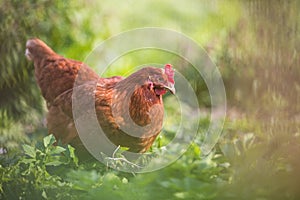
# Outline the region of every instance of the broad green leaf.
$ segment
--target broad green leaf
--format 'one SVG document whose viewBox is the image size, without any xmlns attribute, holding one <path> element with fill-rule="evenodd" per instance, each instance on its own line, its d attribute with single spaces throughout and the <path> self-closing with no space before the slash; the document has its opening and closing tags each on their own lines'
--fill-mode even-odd
<svg viewBox="0 0 300 200">
<path fill-rule="evenodd" d="M 66 149 L 62 147 L 58 146 L 57 146 L 52 150 L 51 149 L 50 154 L 59 154 L 65 151 L 66 151 Z"/>
<path fill-rule="evenodd" d="M 76 155 L 75 154 L 75 148 L 70 145 L 68 145 L 68 150 L 70 158 L 72 158 L 74 163 L 75 163 L 76 166 L 78 166 L 78 159 Z"/>
<path fill-rule="evenodd" d="M 122 180 L 123 185 L 124 184 L 127 184 L 128 183 L 128 179 L 124 177 Z"/>
<path fill-rule="evenodd" d="M 46 190 L 43 190 L 42 195 L 43 198 L 48 199 L 47 195 L 45 191 Z"/>
<path fill-rule="evenodd" d="M 30 146 L 26 144 L 24 144 L 23 147 L 23 149 L 26 155 L 30 156 L 31 158 L 35 158 L 36 157 L 36 153 L 35 148 Z"/>
<path fill-rule="evenodd" d="M 178 193 L 174 193 L 174 196 L 177 198 L 182 199 L 186 199 L 188 197 L 188 193 L 186 192 L 176 192 Z"/>
<path fill-rule="evenodd" d="M 58 160 L 54 160 L 56 161 L 51 161 L 45 164 L 47 166 L 58 166 L 62 164 L 64 164 L 64 163 Z"/>
<path fill-rule="evenodd" d="M 28 159 L 22 159 L 21 162 L 25 164 L 27 164 L 32 163 L 36 161 L 36 159 L 30 158 Z"/>
<path fill-rule="evenodd" d="M 56 140 L 55 141 L 55 137 L 51 134 L 49 135 L 45 137 L 44 136 L 43 143 L 44 143 L 44 147 L 47 147 L 54 144 Z"/>
</svg>

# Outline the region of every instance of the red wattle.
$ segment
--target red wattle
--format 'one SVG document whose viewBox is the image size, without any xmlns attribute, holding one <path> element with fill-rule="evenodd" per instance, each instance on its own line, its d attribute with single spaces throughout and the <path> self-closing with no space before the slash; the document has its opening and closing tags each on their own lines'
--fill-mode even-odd
<svg viewBox="0 0 300 200">
<path fill-rule="evenodd" d="M 163 88 L 155 88 L 155 93 L 158 95 L 164 95 L 167 91 Z"/>
</svg>

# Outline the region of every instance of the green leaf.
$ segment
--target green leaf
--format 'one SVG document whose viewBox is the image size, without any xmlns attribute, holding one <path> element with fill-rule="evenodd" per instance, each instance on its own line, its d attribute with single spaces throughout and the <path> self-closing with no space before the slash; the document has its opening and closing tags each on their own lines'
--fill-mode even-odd
<svg viewBox="0 0 300 200">
<path fill-rule="evenodd" d="M 54 160 L 56 161 L 51 161 L 45 164 L 47 166 L 58 166 L 63 164 L 65 163 L 58 160 Z"/>
<path fill-rule="evenodd" d="M 35 162 L 36 160 L 37 159 L 29 158 L 27 159 L 22 159 L 21 162 L 25 164 L 29 164 Z"/>
<path fill-rule="evenodd" d="M 51 134 L 49 135 L 45 137 L 44 137 L 43 141 L 44 145 L 44 147 L 49 147 L 49 146 L 54 144 L 56 141 L 55 137 Z"/>
<path fill-rule="evenodd" d="M 128 179 L 125 178 L 125 176 L 122 180 L 123 185 L 124 184 L 127 184 L 128 183 Z"/>
<path fill-rule="evenodd" d="M 75 154 L 75 148 L 70 145 L 68 145 L 68 151 L 70 158 L 72 158 L 74 163 L 75 163 L 76 166 L 78 166 L 78 159 L 76 155 Z"/>
<path fill-rule="evenodd" d="M 186 192 L 178 192 L 174 194 L 175 197 L 180 199 L 184 199 L 188 197 L 188 193 Z"/>
<path fill-rule="evenodd" d="M 129 150 L 129 147 L 125 147 L 121 146 L 120 148 L 121 152 L 123 152 Z"/>
<path fill-rule="evenodd" d="M 45 191 L 46 190 L 43 190 L 42 195 L 42 196 L 44 199 L 48 199 L 47 195 Z"/>
<path fill-rule="evenodd" d="M 26 144 L 24 144 L 23 147 L 23 149 L 26 155 L 30 156 L 31 158 L 35 158 L 36 157 L 36 153 L 35 148 L 30 146 Z"/>
<path fill-rule="evenodd" d="M 51 149 L 50 154 L 59 154 L 65 151 L 66 151 L 66 149 L 62 147 L 58 146 L 57 146 L 52 150 Z"/>
</svg>

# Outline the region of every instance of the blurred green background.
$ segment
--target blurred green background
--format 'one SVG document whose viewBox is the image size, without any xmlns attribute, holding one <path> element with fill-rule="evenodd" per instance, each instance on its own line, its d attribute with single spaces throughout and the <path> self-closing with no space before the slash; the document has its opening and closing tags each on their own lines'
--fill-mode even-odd
<svg viewBox="0 0 300 200">
<path fill-rule="evenodd" d="M 296 0 L 285 1 L 257 0 L 224 1 L 219 0 L 161 1 L 157 0 L 135 1 L 97 0 L 39 1 L 11 1 L 1 0 L 0 5 L 0 172 L 0 199 L 32 199 L 31 197 L 50 199 L 71 198 L 95 199 L 97 197 L 103 199 L 232 199 L 300 199 L 300 176 L 298 172 L 300 168 L 300 60 L 299 54 L 300 48 L 300 2 Z M 171 29 L 183 33 L 194 40 L 205 49 L 222 74 L 227 96 L 227 118 L 221 138 L 211 154 L 204 158 L 196 140 L 188 151 L 176 162 L 167 168 L 153 173 L 134 175 L 120 173 L 104 167 L 84 165 L 73 166 L 68 162 L 58 168 L 45 166 L 40 157 L 24 162 L 28 158 L 23 153 L 21 145 L 26 143 L 33 147 L 45 136 L 47 131 L 44 125 L 45 105 L 35 81 L 33 64 L 28 62 L 24 57 L 26 39 L 33 37 L 39 37 L 60 54 L 72 59 L 83 60 L 96 45 L 112 36 L 131 29 L 143 27 L 159 27 Z M 206 86 L 202 78 L 191 71 L 184 72 L 197 94 L 200 106 L 205 110 L 210 108 L 210 101 Z M 107 75 L 119 75 L 139 63 L 139 58 L 131 58 L 117 64 L 122 64 L 122 69 L 116 67 L 107 72 Z M 200 120 L 200 133 L 204 133 L 209 123 L 208 117 Z M 167 134 L 156 141 L 157 146 L 167 138 Z M 161 54 L 148 54 L 158 61 Z M 43 166 L 38 169 L 33 166 Z"/>
</svg>

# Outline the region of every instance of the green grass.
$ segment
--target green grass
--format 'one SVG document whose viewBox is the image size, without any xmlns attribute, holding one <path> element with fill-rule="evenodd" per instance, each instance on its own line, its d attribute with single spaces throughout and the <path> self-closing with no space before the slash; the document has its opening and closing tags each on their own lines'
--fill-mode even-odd
<svg viewBox="0 0 300 200">
<path fill-rule="evenodd" d="M 54 136 L 48 136 L 34 145 L 24 144 L 21 149 L 11 151 L 1 156 L 0 175 L 0 198 L 5 199 L 96 199 L 100 197 L 104 199 L 233 199 L 296 199 L 300 196 L 297 187 L 300 176 L 296 173 L 300 163 L 293 155 L 300 152 L 300 138 L 298 133 L 290 136 L 278 135 L 273 138 L 258 136 L 250 131 L 265 131 L 255 126 L 260 126 L 252 121 L 242 120 L 244 121 L 226 121 L 223 137 L 208 156 L 202 156 L 200 146 L 193 142 L 188 149 L 176 162 L 160 170 L 142 174 L 119 172 L 99 162 L 79 163 L 72 147 L 68 146 L 52 146 L 55 141 Z M 153 146 L 151 150 L 161 153 L 158 149 L 158 143 L 165 144 L 169 141 L 163 134 Z M 207 119 L 203 119 L 201 123 L 206 124 Z M 119 162 L 118 165 L 125 165 L 125 162 Z"/>
</svg>

